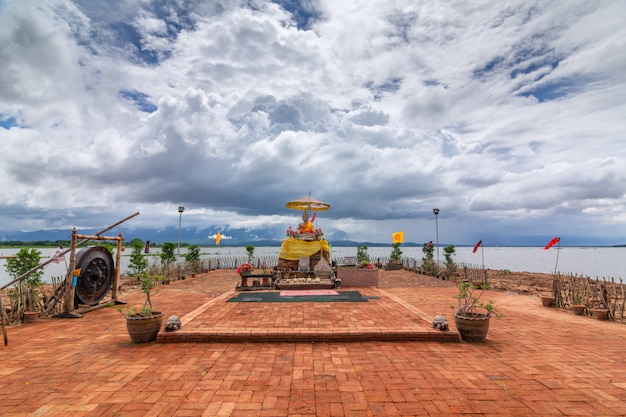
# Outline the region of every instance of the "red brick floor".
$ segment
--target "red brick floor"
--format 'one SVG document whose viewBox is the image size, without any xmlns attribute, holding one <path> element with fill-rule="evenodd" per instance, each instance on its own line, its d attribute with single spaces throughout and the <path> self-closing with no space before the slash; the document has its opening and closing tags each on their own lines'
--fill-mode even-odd
<svg viewBox="0 0 626 417">
<path fill-rule="evenodd" d="M 542 307 L 538 297 L 490 291 L 487 298 L 495 299 L 505 317 L 492 321 L 487 342 L 479 344 L 431 341 L 277 342 L 166 343 L 130 344 L 122 316 L 113 307 L 95 310 L 78 319 L 51 319 L 8 328 L 9 346 L 0 346 L 0 416 L 442 416 L 459 415 L 482 416 L 626 416 L 626 325 L 574 315 L 570 312 Z M 380 289 L 359 289 L 365 294 L 382 297 L 365 303 L 323 303 L 311 309 L 310 303 L 276 303 L 264 310 L 269 303 L 226 303 L 227 293 L 235 287 L 238 276 L 233 272 L 232 277 L 214 272 L 164 286 L 153 298 L 154 304 L 168 315 L 176 314 L 184 320 L 183 331 L 223 331 L 235 325 L 250 330 L 285 328 L 314 329 L 338 327 L 359 330 L 411 328 L 428 331 L 428 319 L 438 313 L 446 316 L 455 332 L 450 308 L 455 290 L 451 283 L 405 271 L 381 271 Z M 120 298 L 138 304 L 142 294 L 131 293 Z M 327 316 L 337 317 L 338 312 L 342 320 L 323 320 Z"/>
</svg>

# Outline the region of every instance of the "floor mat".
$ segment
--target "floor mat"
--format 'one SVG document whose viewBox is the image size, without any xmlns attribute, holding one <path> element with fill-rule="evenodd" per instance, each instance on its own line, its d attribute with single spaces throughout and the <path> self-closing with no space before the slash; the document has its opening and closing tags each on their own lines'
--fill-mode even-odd
<svg viewBox="0 0 626 417">
<path fill-rule="evenodd" d="M 311 296 L 332 295 L 338 295 L 338 292 L 334 290 L 284 290 L 280 292 L 280 296 Z"/>
<path fill-rule="evenodd" d="M 336 294 L 338 295 L 308 295 L 286 296 L 281 296 L 279 292 L 268 292 L 246 293 L 242 293 L 228 300 L 227 302 L 367 302 L 368 298 L 363 297 L 359 291 L 343 291 Z"/>
</svg>

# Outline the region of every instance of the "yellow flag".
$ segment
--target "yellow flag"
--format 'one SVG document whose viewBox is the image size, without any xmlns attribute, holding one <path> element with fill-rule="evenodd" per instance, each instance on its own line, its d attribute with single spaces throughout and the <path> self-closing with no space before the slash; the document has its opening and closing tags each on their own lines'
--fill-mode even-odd
<svg viewBox="0 0 626 417">
<path fill-rule="evenodd" d="M 216 246 L 219 245 L 220 240 L 221 242 L 222 237 L 220 232 L 219 230 L 216 236 Z"/>
<path fill-rule="evenodd" d="M 403 243 L 404 241 L 404 232 L 402 231 L 398 232 L 396 232 L 392 234 L 392 240 L 394 244 L 399 243 Z"/>
</svg>

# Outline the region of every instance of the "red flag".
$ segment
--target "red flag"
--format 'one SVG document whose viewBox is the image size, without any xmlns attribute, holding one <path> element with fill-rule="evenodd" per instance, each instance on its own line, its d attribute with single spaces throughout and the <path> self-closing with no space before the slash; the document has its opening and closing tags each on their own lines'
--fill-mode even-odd
<svg viewBox="0 0 626 417">
<path fill-rule="evenodd" d="M 482 240 L 481 240 L 477 243 L 476 244 L 473 249 L 473 253 L 477 253 L 476 252 L 481 245 L 482 244 Z"/>
<path fill-rule="evenodd" d="M 554 237 L 544 248 L 544 250 L 548 250 L 549 249 L 554 245 L 559 242 L 560 242 L 560 238 L 558 237 Z"/>
</svg>

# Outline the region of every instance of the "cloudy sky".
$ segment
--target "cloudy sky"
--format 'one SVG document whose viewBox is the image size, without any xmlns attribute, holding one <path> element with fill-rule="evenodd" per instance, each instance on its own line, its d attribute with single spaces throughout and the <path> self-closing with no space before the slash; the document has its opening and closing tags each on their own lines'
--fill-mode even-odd
<svg viewBox="0 0 626 417">
<path fill-rule="evenodd" d="M 542 244 L 559 235 L 563 244 L 626 244 L 626 2 L 610 0 L 437 1 L 277 0 L 127 0 L 123 1 L 63 0 L 0 0 L 0 241 L 17 237 L 20 232 L 42 230 L 101 229 L 139 210 L 129 227 L 178 230 L 178 205 L 184 206 L 183 228 L 210 233 L 240 229 L 282 237 L 286 228 L 299 222 L 301 213 L 285 208 L 286 202 L 309 194 L 332 205 L 316 219 L 330 238 L 391 242 L 391 233 L 404 230 L 407 242 L 434 241 L 437 224 L 441 241 L 461 245 L 484 239 L 485 244 Z M 436 223 L 432 209 L 441 209 Z"/>
</svg>

